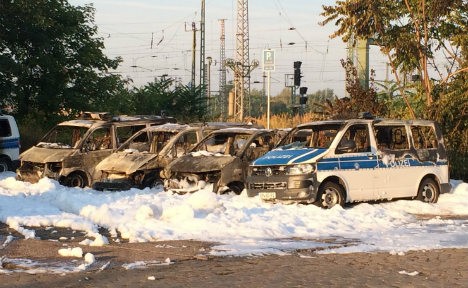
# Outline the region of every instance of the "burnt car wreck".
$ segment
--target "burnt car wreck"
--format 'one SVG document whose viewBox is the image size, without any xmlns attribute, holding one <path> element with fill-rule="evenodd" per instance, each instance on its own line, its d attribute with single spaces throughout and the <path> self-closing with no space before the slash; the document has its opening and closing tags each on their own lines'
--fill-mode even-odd
<svg viewBox="0 0 468 288">
<path fill-rule="evenodd" d="M 275 131 L 262 129 L 234 128 L 228 128 L 219 130 L 213 132 L 196 145 L 190 153 L 175 160 L 166 167 L 161 173 L 161 178 L 164 178 L 164 189 L 172 191 L 176 193 L 181 193 L 194 192 L 204 187 L 208 184 L 213 184 L 213 192 L 220 194 L 232 191 L 237 194 L 240 194 L 244 188 L 244 182 L 248 165 L 253 160 L 261 156 L 273 148 L 277 140 L 277 135 Z"/>
<path fill-rule="evenodd" d="M 106 158 L 97 165 L 96 169 L 102 172 L 101 179 L 93 184 L 93 188 L 97 190 L 105 190 L 112 191 L 127 190 L 133 187 L 142 189 L 146 187 L 154 187 L 163 184 L 159 176 L 161 169 L 165 167 L 175 159 L 186 154 L 197 143 L 207 134 L 213 130 L 218 129 L 218 125 L 196 125 L 164 124 L 164 125 L 149 127 L 139 131 L 124 143 L 117 151 Z"/>
<path fill-rule="evenodd" d="M 97 164 L 112 153 L 118 147 L 135 133 L 143 128 L 177 121 L 173 118 L 148 115 L 132 116 L 113 116 L 107 113 L 84 112 L 78 119 L 61 122 L 50 130 L 37 144 L 20 155 L 21 164 L 17 171 L 16 179 L 34 183 L 45 177 L 51 178 L 58 181 L 64 185 L 74 187 L 82 187 L 91 186 L 94 181 L 100 179 L 100 173 L 95 168 Z"/>
</svg>

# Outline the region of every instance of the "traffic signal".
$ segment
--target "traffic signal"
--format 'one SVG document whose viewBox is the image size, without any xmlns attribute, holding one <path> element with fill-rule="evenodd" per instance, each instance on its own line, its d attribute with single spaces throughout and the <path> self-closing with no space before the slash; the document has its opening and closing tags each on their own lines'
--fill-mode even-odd
<svg viewBox="0 0 468 288">
<path fill-rule="evenodd" d="M 299 88 L 300 100 L 300 104 L 303 105 L 307 104 L 307 100 L 308 100 L 307 96 L 306 96 L 308 88 L 306 87 L 301 87 Z"/>
<path fill-rule="evenodd" d="M 294 64 L 294 85 L 296 86 L 300 86 L 301 78 L 301 72 L 300 68 L 302 63 L 301 61 L 295 61 Z"/>
</svg>

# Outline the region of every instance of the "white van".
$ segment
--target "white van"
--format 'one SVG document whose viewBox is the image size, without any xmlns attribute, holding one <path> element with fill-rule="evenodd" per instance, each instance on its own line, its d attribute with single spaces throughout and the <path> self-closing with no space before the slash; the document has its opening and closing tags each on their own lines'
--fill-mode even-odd
<svg viewBox="0 0 468 288">
<path fill-rule="evenodd" d="M 352 202 L 386 199 L 405 198 L 417 199 L 434 204 L 438 199 L 439 194 L 450 191 L 448 161 L 442 135 L 438 127 L 433 121 L 419 120 L 410 121 L 373 119 L 353 119 L 351 120 L 334 120 L 314 122 L 297 126 L 279 143 L 278 147 L 253 162 L 249 168 L 246 186 L 248 195 L 252 197 L 258 195 L 263 199 L 269 201 L 289 201 L 313 203 L 325 208 Z"/>
<path fill-rule="evenodd" d="M 14 171 L 19 163 L 20 137 L 18 128 L 15 120 L 13 116 L 8 115 L 0 114 L 0 172 L 9 171 Z"/>
</svg>

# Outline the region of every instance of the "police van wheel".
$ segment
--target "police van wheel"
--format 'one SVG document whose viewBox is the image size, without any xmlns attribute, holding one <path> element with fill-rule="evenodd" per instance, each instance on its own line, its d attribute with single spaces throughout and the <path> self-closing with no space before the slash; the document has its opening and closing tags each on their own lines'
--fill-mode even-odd
<svg viewBox="0 0 468 288">
<path fill-rule="evenodd" d="M 80 173 L 73 173 L 67 177 L 65 182 L 66 184 L 66 186 L 72 187 L 76 187 L 83 188 L 87 186 L 87 181 L 85 177 Z"/>
<path fill-rule="evenodd" d="M 12 167 L 11 162 L 9 159 L 4 158 L 0 158 L 0 172 L 4 172 L 9 171 L 13 168 L 10 167 Z"/>
<path fill-rule="evenodd" d="M 340 185 L 333 182 L 326 182 L 319 190 L 319 194 L 318 205 L 323 208 L 327 209 L 331 208 L 336 205 L 344 206 L 345 201 L 344 194 L 344 189 Z"/>
<path fill-rule="evenodd" d="M 430 178 L 425 178 L 421 183 L 418 190 L 417 199 L 424 202 L 429 203 L 437 203 L 440 192 L 438 184 L 434 180 Z"/>
</svg>

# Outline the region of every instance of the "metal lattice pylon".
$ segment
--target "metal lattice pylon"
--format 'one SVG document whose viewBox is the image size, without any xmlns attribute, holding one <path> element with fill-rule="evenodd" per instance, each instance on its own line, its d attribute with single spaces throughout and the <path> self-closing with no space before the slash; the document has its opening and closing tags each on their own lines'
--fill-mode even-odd
<svg viewBox="0 0 468 288">
<path fill-rule="evenodd" d="M 227 116 L 227 98 L 228 96 L 226 92 L 226 67 L 225 44 L 225 19 L 219 19 L 221 31 L 220 34 L 220 57 L 219 62 L 220 60 L 219 89 L 219 100 L 220 114 L 223 120 L 225 120 Z"/>
<path fill-rule="evenodd" d="M 207 96 L 206 89 L 206 74 L 205 53 L 205 0 L 201 0 L 201 10 L 200 31 L 200 81 L 202 97 L 206 97 Z"/>
<path fill-rule="evenodd" d="M 234 72 L 235 76 L 235 119 L 238 120 L 243 121 L 245 114 L 250 115 L 250 79 L 249 74 L 250 74 L 249 51 L 249 35 L 248 12 L 248 0 L 238 0 L 237 5 L 237 22 L 236 45 L 236 55 L 235 59 L 237 68 Z"/>
</svg>

